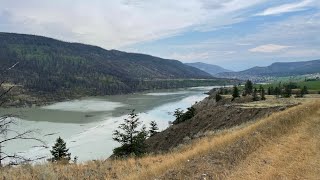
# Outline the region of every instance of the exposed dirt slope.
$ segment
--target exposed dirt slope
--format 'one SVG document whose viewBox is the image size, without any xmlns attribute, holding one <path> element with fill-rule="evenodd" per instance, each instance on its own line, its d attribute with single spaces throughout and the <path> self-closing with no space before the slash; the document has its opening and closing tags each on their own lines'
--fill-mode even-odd
<svg viewBox="0 0 320 180">
<path fill-rule="evenodd" d="M 194 138 L 198 138 L 204 136 L 206 132 L 215 131 L 230 128 L 242 124 L 246 122 L 255 120 L 269 115 L 275 112 L 286 109 L 287 107 L 291 107 L 293 105 L 286 105 L 270 107 L 258 108 L 253 107 L 249 108 L 243 108 L 242 104 L 245 102 L 252 102 L 252 97 L 241 98 L 231 101 L 231 98 L 226 98 L 216 103 L 213 98 L 209 97 L 194 106 L 197 110 L 196 116 L 191 119 L 181 123 L 174 125 L 163 131 L 153 136 L 147 140 L 148 148 L 148 152 L 164 152 L 179 146 L 179 145 L 187 143 Z"/>
</svg>

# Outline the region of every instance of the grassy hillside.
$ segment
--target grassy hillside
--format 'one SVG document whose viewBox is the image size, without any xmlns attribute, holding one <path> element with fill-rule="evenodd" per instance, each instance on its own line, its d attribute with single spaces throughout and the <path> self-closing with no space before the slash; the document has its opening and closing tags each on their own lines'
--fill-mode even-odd
<svg viewBox="0 0 320 180">
<path fill-rule="evenodd" d="M 193 81 L 186 85 L 183 82 L 173 81 L 179 79 L 212 79 L 211 85 L 218 83 L 224 84 L 222 79 L 215 79 L 208 74 L 196 68 L 185 65 L 178 61 L 159 58 L 148 55 L 122 52 L 115 50 L 106 50 L 99 47 L 75 43 L 68 43 L 49 38 L 37 36 L 6 33 L 0 33 L 0 71 L 2 72 L 17 62 L 20 62 L 12 69 L 3 73 L 2 77 L 15 84 L 23 85 L 26 88 L 35 92 L 69 94 L 67 93 L 74 93 L 90 95 L 118 94 L 157 88 L 170 88 L 194 86 Z M 161 83 L 157 82 L 161 79 Z"/>
<path fill-rule="evenodd" d="M 73 165 L 46 164 L 33 166 L 29 165 L 25 165 L 15 168 L 7 168 L 1 169 L 0 178 L 7 179 L 132 179 L 202 179 L 285 179 L 317 179 L 320 175 L 318 170 L 319 168 L 320 155 L 318 148 L 320 145 L 320 119 L 318 118 L 320 114 L 320 100 L 316 101 L 312 98 L 301 100 L 302 104 L 264 117 L 258 120 L 245 123 L 235 127 L 218 131 L 208 132 L 201 138 L 190 142 L 173 151 L 157 155 L 150 154 L 142 158 L 135 158 L 87 162 L 83 164 Z M 260 102 L 268 106 L 273 104 L 273 100 Z"/>
</svg>

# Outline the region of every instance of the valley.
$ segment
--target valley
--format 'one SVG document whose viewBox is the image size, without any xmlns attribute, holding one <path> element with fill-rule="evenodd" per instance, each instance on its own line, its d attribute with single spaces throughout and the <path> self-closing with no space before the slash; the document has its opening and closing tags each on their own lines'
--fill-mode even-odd
<svg viewBox="0 0 320 180">
<path fill-rule="evenodd" d="M 193 106 L 197 109 L 198 114 L 191 119 L 169 127 L 147 140 L 150 148 L 148 154 L 140 158 L 132 157 L 124 159 L 112 159 L 88 161 L 84 163 L 66 165 L 52 164 L 46 164 L 34 165 L 31 169 L 25 166 L 4 170 L 0 176 L 5 177 L 38 178 L 43 177 L 51 179 L 59 178 L 76 179 L 82 178 L 131 179 L 220 179 L 241 179 L 245 177 L 252 178 L 252 177 L 261 178 L 267 177 L 272 178 L 314 178 L 318 176 L 317 163 L 319 156 L 316 150 L 318 140 L 316 135 L 319 130 L 319 125 L 320 94 L 307 95 L 303 98 L 277 98 L 268 95 L 266 101 L 253 101 L 249 98 L 242 98 L 232 101 L 230 95 L 223 95 L 223 100 L 216 102 L 212 94 Z M 164 104 L 164 107 L 172 109 L 180 106 Z M 306 149 L 300 146 L 301 143 L 311 148 Z M 147 116 L 141 114 L 141 119 L 147 120 Z M 150 95 L 163 95 L 165 94 L 156 92 Z M 73 149 L 72 142 L 68 141 Z M 187 104 L 193 103 L 189 100 Z M 179 92 L 172 92 L 178 95 Z M 154 114 L 150 110 L 148 113 Z M 164 119 L 169 120 L 169 116 Z M 158 118 L 160 114 L 156 113 Z M 159 122 L 160 127 L 163 127 Z"/>
<path fill-rule="evenodd" d="M 152 120 L 156 121 L 161 131 L 169 126 L 168 122 L 174 120 L 173 111 L 178 108 L 185 109 L 195 103 L 200 101 L 208 95 L 203 94 L 214 87 L 197 87 L 193 88 L 185 88 L 173 90 L 162 90 L 124 95 L 119 95 L 95 97 L 88 97 L 76 100 L 62 102 L 40 107 L 8 108 L 0 108 L 0 115 L 11 114 L 15 116 L 17 124 L 14 128 L 17 131 L 22 131 L 26 129 L 39 129 L 37 136 L 40 137 L 50 145 L 59 136 L 64 137 L 73 156 L 77 156 L 80 162 L 96 159 L 104 159 L 109 157 L 112 153 L 112 151 L 118 144 L 112 140 L 112 134 L 114 130 L 122 121 L 130 111 L 131 109 L 135 109 L 139 113 L 140 117 L 144 124 L 148 125 Z M 43 148 L 32 148 L 33 142 L 26 142 L 22 140 L 19 143 L 9 144 L 3 149 L 9 152 L 23 152 L 31 158 L 42 156 L 50 157 L 49 149 Z M 39 161 L 46 162 L 46 158 Z"/>
</svg>

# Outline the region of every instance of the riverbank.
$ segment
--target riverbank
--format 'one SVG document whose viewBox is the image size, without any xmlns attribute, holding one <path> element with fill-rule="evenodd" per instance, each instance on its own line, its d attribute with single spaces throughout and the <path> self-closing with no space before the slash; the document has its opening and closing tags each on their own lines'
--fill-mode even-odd
<svg viewBox="0 0 320 180">
<path fill-rule="evenodd" d="M 6 108 L 0 109 L 0 114 L 12 114 L 17 117 L 17 126 L 12 127 L 19 132 L 29 129 L 37 129 L 41 131 L 36 135 L 46 141 L 50 147 L 57 137 L 60 136 L 66 141 L 69 149 L 73 156 L 78 156 L 78 162 L 96 159 L 103 159 L 109 157 L 112 153 L 112 149 L 118 146 L 116 142 L 112 140 L 112 133 L 133 108 L 139 115 L 141 121 L 148 126 L 151 121 L 156 121 L 160 129 L 163 130 L 170 126 L 168 122 L 174 120 L 173 111 L 178 108 L 185 109 L 191 106 L 197 101 L 203 100 L 206 96 L 205 92 L 209 91 L 212 87 L 195 87 L 193 88 L 184 88 L 176 90 L 148 91 L 148 92 L 122 95 L 118 95 L 91 97 L 57 103 L 42 107 L 20 108 Z M 33 143 L 21 141 L 23 142 L 16 143 L 6 146 L 7 152 L 27 152 L 30 158 L 39 155 L 48 156 L 50 153 L 48 149 L 36 149 L 31 147 L 35 145 Z"/>
<path fill-rule="evenodd" d="M 316 149 L 319 143 L 319 139 L 317 134 L 319 134 L 319 118 L 320 101 L 315 101 L 320 97 L 295 98 L 286 99 L 281 104 L 277 103 L 272 108 L 278 108 L 278 112 L 270 112 L 261 117 L 244 122 L 231 127 L 222 127 L 209 130 L 192 139 L 185 139 L 184 143 L 179 147 L 163 153 L 157 154 L 152 153 L 142 158 L 134 158 L 115 160 L 108 160 L 89 161 L 85 163 L 65 165 L 55 164 L 44 164 L 33 166 L 29 165 L 21 166 L 17 168 L 7 168 L 3 169 L 1 174 L 2 178 L 16 177 L 26 179 L 38 178 L 55 179 L 83 179 L 87 178 L 98 179 L 208 179 L 246 179 L 268 177 L 271 179 L 277 178 L 300 179 L 306 179 L 318 177 L 319 175 L 317 162 L 320 158 L 319 154 Z M 268 109 L 276 100 L 268 96 L 266 101 L 256 102 L 244 102 L 231 104 L 228 100 L 229 96 L 225 96 L 225 100 L 222 106 L 226 105 L 226 107 L 235 106 L 244 110 L 248 109 Z M 214 107 L 220 105 L 214 104 L 214 100 L 209 97 L 199 103 L 199 106 Z M 197 118 L 199 125 L 188 127 L 193 128 L 201 125 L 202 121 L 200 116 L 195 116 L 194 123 Z M 170 126 L 173 129 L 179 130 L 186 127 L 177 125 Z M 201 118 L 207 118 L 207 115 L 216 116 L 210 110 Z M 223 116 L 224 122 L 228 123 L 230 116 Z M 168 139 L 175 138 L 168 136 Z M 205 130 L 207 126 L 201 128 Z M 250 114 L 254 117 L 255 113 Z"/>
<path fill-rule="evenodd" d="M 152 91 L 175 90 L 175 89 L 195 87 L 212 86 L 223 86 L 227 84 L 236 84 L 240 81 L 237 80 L 217 79 L 174 79 L 170 80 L 164 80 L 144 81 L 149 84 L 148 88 L 136 88 L 129 91 L 125 91 L 109 92 L 102 94 L 97 91 L 93 89 L 89 91 L 81 89 L 66 89 L 61 92 L 44 92 L 25 89 L 23 86 L 18 85 L 10 84 L 4 87 L 6 91 L 9 87 L 14 86 L 14 88 L 4 97 L 2 107 L 8 108 L 9 107 L 17 107 L 15 108 L 24 107 L 35 107 L 48 105 L 59 102 L 73 100 L 82 98 L 98 96 L 119 95 L 141 93 Z"/>
</svg>

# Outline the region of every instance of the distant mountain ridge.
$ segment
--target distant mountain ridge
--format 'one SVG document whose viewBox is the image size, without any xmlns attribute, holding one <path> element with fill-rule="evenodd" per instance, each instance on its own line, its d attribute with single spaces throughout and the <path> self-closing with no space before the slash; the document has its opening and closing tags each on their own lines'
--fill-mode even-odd
<svg viewBox="0 0 320 180">
<path fill-rule="evenodd" d="M 194 86 L 193 82 L 184 85 L 182 81 L 175 81 L 178 79 L 209 79 L 219 83 L 221 79 L 214 78 L 209 74 L 196 68 L 188 66 L 176 60 L 164 59 L 144 54 L 122 52 L 117 50 L 108 50 L 95 46 L 77 43 L 70 43 L 41 36 L 10 33 L 0 33 L 0 72 L 4 72 L 6 68 L 10 67 L 17 62 L 20 62 L 17 66 L 4 74 L 1 78 L 13 83 L 21 85 L 36 93 L 40 92 L 51 93 L 53 94 L 59 92 L 63 94 L 68 92 L 80 94 L 91 95 L 119 94 L 151 89 L 187 87 Z"/>
<path fill-rule="evenodd" d="M 228 72 L 233 72 L 233 71 L 226 69 L 223 68 L 217 65 L 210 64 L 199 62 L 195 62 L 197 63 L 185 63 L 185 64 L 199 69 L 208 73 L 212 75 L 215 75 L 219 73 Z"/>
<path fill-rule="evenodd" d="M 280 77 L 289 76 L 302 75 L 307 74 L 320 73 L 320 60 L 312 60 L 310 61 L 288 62 L 277 62 L 265 67 L 254 67 L 243 71 L 237 72 L 232 72 L 220 73 L 215 76 L 219 77 L 228 78 L 249 79 L 255 79 L 271 77 Z"/>
</svg>

